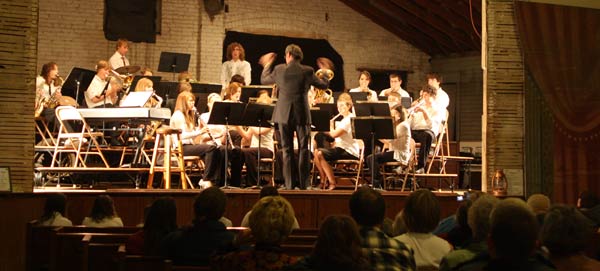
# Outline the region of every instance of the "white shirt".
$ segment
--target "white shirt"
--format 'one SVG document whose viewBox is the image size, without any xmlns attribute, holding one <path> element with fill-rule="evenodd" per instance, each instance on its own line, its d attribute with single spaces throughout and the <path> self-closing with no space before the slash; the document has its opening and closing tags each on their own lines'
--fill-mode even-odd
<svg viewBox="0 0 600 271">
<path fill-rule="evenodd" d="M 350 154 L 358 158 L 359 156 L 359 149 L 358 145 L 352 136 L 351 118 L 354 117 L 354 114 L 350 114 L 345 117 L 340 121 L 336 123 L 336 129 L 342 129 L 347 132 L 340 136 L 335 138 L 335 146 L 343 149 Z"/>
<path fill-rule="evenodd" d="M 402 97 L 410 97 L 409 93 L 400 87 L 401 88 L 397 91 L 401 96 Z M 379 95 L 380 96 L 387 96 L 389 95 L 385 95 L 385 93 L 392 90 L 391 88 L 387 88 L 387 89 L 382 90 Z"/>
<path fill-rule="evenodd" d="M 181 111 L 178 110 L 173 113 L 169 123 L 169 126 L 175 129 L 182 129 L 181 138 L 182 144 L 193 144 L 193 138 L 201 134 L 201 132 L 199 129 L 194 129 L 194 127 L 191 127 L 186 124 L 185 117 Z M 176 140 L 173 140 L 173 144 L 177 144 Z"/>
<path fill-rule="evenodd" d="M 369 89 L 369 91 L 371 94 L 370 99 L 367 101 L 374 102 L 378 101 L 378 97 L 376 92 L 373 90 Z M 356 88 L 350 89 L 349 92 L 360 92 L 362 91 L 359 86 Z"/>
<path fill-rule="evenodd" d="M 129 60 L 123 55 L 121 55 L 118 51 L 114 51 L 116 52 L 110 57 L 109 62 L 111 69 L 115 70 L 121 67 L 125 66 L 129 66 L 130 64 Z"/>
<path fill-rule="evenodd" d="M 274 145 L 273 136 L 274 130 L 273 128 L 263 128 L 265 127 L 261 128 L 261 132 L 265 131 L 264 130 L 264 129 L 268 129 L 270 130 L 266 133 L 261 135 L 261 141 L 260 143 L 262 148 L 264 148 L 268 149 L 272 152 L 274 152 Z M 252 136 L 251 143 L 250 147 L 254 148 L 258 147 L 258 136 L 254 134 Z M 255 128 L 258 129 L 258 127 Z"/>
<path fill-rule="evenodd" d="M 91 83 L 88 88 L 85 92 L 85 98 L 88 108 L 92 108 L 104 105 L 106 100 L 106 104 L 112 104 L 112 100 L 110 98 L 106 97 L 106 99 L 103 99 L 97 102 L 96 103 L 92 102 L 92 98 L 97 96 L 101 96 L 102 93 L 105 87 L 108 82 L 104 80 L 103 80 L 97 75 L 95 75 Z"/>
<path fill-rule="evenodd" d="M 437 136 L 440 130 L 440 126 L 442 122 L 442 116 L 439 112 L 436 107 L 432 105 L 431 107 L 426 106 L 422 106 L 428 113 L 429 117 L 426 121 L 422 112 L 416 112 L 411 116 L 410 121 L 410 126 L 411 130 L 430 130 Z"/>
<path fill-rule="evenodd" d="M 391 140 L 391 150 L 394 151 L 394 159 L 406 165 L 410 159 L 410 140 L 411 138 L 410 125 L 407 119 L 396 126 L 396 138 L 393 140 Z"/>
<path fill-rule="evenodd" d="M 232 76 L 237 74 L 243 76 L 245 81 L 246 86 L 251 84 L 251 67 L 249 62 L 240 60 L 236 61 L 232 60 L 228 60 L 230 61 L 223 62 L 222 67 L 221 78 L 222 88 L 226 88 L 228 85 Z"/>
<path fill-rule="evenodd" d="M 412 248 L 414 252 L 414 256 L 417 267 L 432 266 L 438 268 L 443 257 L 452 251 L 452 246 L 445 240 L 430 233 L 420 233 L 408 232 L 410 233 L 403 234 L 394 238 Z"/>
<path fill-rule="evenodd" d="M 108 218 L 104 218 L 104 219 L 98 222 L 95 221 L 89 217 L 85 217 L 82 223 L 82 225 L 90 227 L 123 227 L 123 223 L 120 217 L 114 217 Z"/>
<path fill-rule="evenodd" d="M 435 103 L 438 109 L 438 110 L 442 116 L 442 119 L 446 120 L 446 111 L 450 101 L 449 100 L 449 96 L 441 87 L 437 89 Z"/>
<path fill-rule="evenodd" d="M 55 85 L 54 87 L 54 81 L 53 81 L 48 85 L 45 80 L 42 76 L 37 76 L 36 79 L 36 92 L 46 98 L 50 98 L 54 93 L 58 91 L 59 93 L 61 90 L 61 86 L 56 87 Z"/>
<path fill-rule="evenodd" d="M 39 222 L 38 226 L 72 226 L 72 222 L 67 218 L 63 217 L 59 212 L 54 212 L 53 216 L 47 220 Z"/>
</svg>

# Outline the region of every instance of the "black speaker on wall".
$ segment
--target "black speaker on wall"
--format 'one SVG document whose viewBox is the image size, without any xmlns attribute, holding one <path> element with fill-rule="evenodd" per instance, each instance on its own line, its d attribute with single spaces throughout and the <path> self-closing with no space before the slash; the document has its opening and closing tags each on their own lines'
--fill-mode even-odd
<svg viewBox="0 0 600 271">
<path fill-rule="evenodd" d="M 204 7 L 211 20 L 215 17 L 214 16 L 218 14 L 223 10 L 224 4 L 223 0 L 204 0 Z"/>
<path fill-rule="evenodd" d="M 157 0 L 105 0 L 104 29 L 104 33 L 107 40 L 116 40 L 120 38 L 124 38 L 134 42 L 142 42 L 155 43 L 156 37 Z"/>
</svg>

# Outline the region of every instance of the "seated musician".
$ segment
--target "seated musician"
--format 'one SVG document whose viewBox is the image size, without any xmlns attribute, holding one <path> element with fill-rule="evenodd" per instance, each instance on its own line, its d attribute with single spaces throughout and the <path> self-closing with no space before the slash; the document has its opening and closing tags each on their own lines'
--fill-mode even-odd
<svg viewBox="0 0 600 271">
<path fill-rule="evenodd" d="M 234 126 L 243 139 L 251 141 L 249 148 L 241 148 L 241 163 L 235 166 L 235 170 L 241 170 L 244 163 L 246 164 L 246 186 L 252 186 L 259 185 L 258 174 L 259 166 L 257 158 L 258 152 L 260 152 L 260 158 L 273 158 L 274 145 L 273 138 L 274 129 L 270 127 L 261 127 L 259 132 L 259 127 L 250 127 L 246 130 L 239 126 Z M 272 101 L 267 90 L 260 90 L 258 96 L 256 103 L 265 104 L 271 104 Z M 259 140 L 258 136 L 260 136 L 260 148 L 259 145 Z M 232 171 L 234 170 L 234 166 L 232 163 Z"/>
<path fill-rule="evenodd" d="M 50 129 L 52 129 L 56 123 L 55 118 L 55 103 L 61 96 L 61 87 L 62 83 L 58 75 L 59 71 L 56 62 L 50 62 L 43 65 L 40 75 L 36 79 L 36 102 L 35 104 L 36 114 L 41 113 L 39 115 L 44 117 L 49 125 Z"/>
<path fill-rule="evenodd" d="M 141 78 L 137 83 L 137 84 L 134 91 L 137 92 L 141 92 L 145 91 L 154 92 L 153 86 L 153 82 L 150 79 L 146 78 Z M 144 107 L 151 108 L 160 108 L 162 104 L 163 99 L 159 96 L 153 93 L 153 94 L 150 98 L 150 99 L 144 106 Z"/>
<path fill-rule="evenodd" d="M 410 126 L 407 118 L 408 112 L 399 104 L 391 109 L 395 130 L 396 138 L 392 140 L 385 140 L 389 145 L 389 150 L 387 151 L 369 155 L 366 159 L 366 161 L 370 169 L 375 168 L 372 182 L 373 188 L 377 188 L 381 189 L 381 174 L 379 170 L 379 166 L 381 163 L 397 161 L 406 166 L 410 159 L 410 140 L 411 142 Z"/>
<path fill-rule="evenodd" d="M 397 105 L 401 105 L 401 98 L 402 98 L 400 94 L 396 92 L 391 92 L 387 97 L 387 101 L 390 108 L 391 109 Z"/>
<path fill-rule="evenodd" d="M 184 156 L 198 156 L 202 157 L 205 165 L 205 170 L 203 176 L 203 181 L 211 181 L 213 185 L 223 181 L 223 165 L 220 152 L 216 145 L 206 143 L 210 140 L 207 127 L 201 128 L 197 127 L 194 114 L 195 102 L 195 96 L 189 92 L 182 92 L 178 97 L 176 103 L 175 110 L 170 120 L 170 125 L 172 128 L 181 129 L 182 131 L 181 137 L 183 146 L 183 152 Z"/>
<path fill-rule="evenodd" d="M 318 148 L 314 155 L 314 162 L 319 172 L 321 180 L 320 188 L 325 189 L 328 181 L 329 185 L 328 189 L 332 190 L 336 188 L 335 178 L 332 167 L 328 162 L 331 161 L 343 159 L 359 159 L 359 148 L 352 136 L 351 118 L 355 115 L 350 111 L 353 105 L 352 100 L 349 94 L 345 93 L 339 96 L 337 106 L 339 113 L 344 118 L 337 124 L 337 128 L 334 127 L 333 118 L 331 121 L 331 131 L 326 133 L 335 139 L 335 148 Z"/>
<path fill-rule="evenodd" d="M 234 102 L 239 103 L 241 98 L 242 84 L 234 82 L 231 82 L 225 90 L 223 98 L 223 102 Z M 241 135 L 239 135 L 238 131 L 233 126 L 229 126 L 229 134 L 231 137 L 231 141 L 235 147 L 241 147 L 241 143 L 242 139 Z"/>
<path fill-rule="evenodd" d="M 108 76 L 110 72 L 110 70 L 108 62 L 104 60 L 100 60 L 96 66 L 96 74 L 85 93 L 85 100 L 88 108 L 110 108 L 114 107 L 113 103 L 116 102 L 117 98 L 118 87 L 115 85 L 118 80 Z M 111 131 L 106 132 L 105 134 L 110 136 L 110 144 L 113 146 L 118 146 L 124 143 L 118 140 L 120 132 L 110 128 L 120 127 L 120 122 L 107 122 L 103 125 Z"/>
<path fill-rule="evenodd" d="M 369 102 L 377 102 L 378 98 L 377 93 L 369 88 L 369 85 L 371 81 L 371 76 L 369 72 L 365 70 L 359 73 L 359 87 L 355 88 L 349 90 L 349 92 L 365 92 L 369 93 L 367 97 Z"/>
<path fill-rule="evenodd" d="M 440 131 L 439 131 L 443 116 L 439 111 L 435 103 L 436 95 L 436 89 L 427 85 L 421 90 L 421 101 L 408 111 L 413 113 L 409 119 L 412 137 L 416 142 L 421 144 L 418 155 L 417 164 L 417 173 L 419 174 L 424 172 L 424 168 L 428 157 L 429 151 L 433 141 Z"/>
</svg>

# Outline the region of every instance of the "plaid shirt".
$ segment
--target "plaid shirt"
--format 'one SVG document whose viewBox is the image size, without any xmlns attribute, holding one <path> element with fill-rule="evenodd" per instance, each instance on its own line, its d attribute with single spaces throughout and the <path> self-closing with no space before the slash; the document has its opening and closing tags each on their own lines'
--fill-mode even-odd
<svg viewBox="0 0 600 271">
<path fill-rule="evenodd" d="M 412 249 L 403 243 L 388 236 L 377 227 L 360 227 L 360 234 L 362 238 L 362 243 L 363 251 L 371 263 L 375 270 L 385 271 L 392 270 L 416 270 L 416 265 L 414 257 L 414 253 Z"/>
</svg>

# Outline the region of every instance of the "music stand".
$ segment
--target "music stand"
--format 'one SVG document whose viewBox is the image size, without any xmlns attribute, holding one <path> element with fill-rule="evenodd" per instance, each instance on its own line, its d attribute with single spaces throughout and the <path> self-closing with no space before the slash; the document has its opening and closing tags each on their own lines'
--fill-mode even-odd
<svg viewBox="0 0 600 271">
<path fill-rule="evenodd" d="M 370 93 L 371 92 L 364 92 L 360 91 L 362 92 L 348 92 L 348 93 L 351 97 L 353 103 L 356 103 L 360 101 L 368 101 L 368 97 Z"/>
<path fill-rule="evenodd" d="M 178 73 L 189 70 L 188 69 L 191 55 L 189 54 L 169 52 L 161 52 L 159 61 L 158 72 L 168 72 L 173 73 L 173 81 L 175 81 L 175 73 Z"/>
<path fill-rule="evenodd" d="M 316 108 L 312 108 L 310 109 L 311 119 L 311 130 L 320 132 L 324 131 L 329 131 L 330 129 L 328 120 L 332 117 L 329 111 Z"/>
<path fill-rule="evenodd" d="M 337 109 L 337 105 L 332 103 L 318 103 L 312 108 L 317 108 L 323 111 L 325 111 L 329 114 L 326 119 L 330 119 L 331 118 L 339 113 Z"/>
<path fill-rule="evenodd" d="M 249 102 L 250 98 L 254 98 L 258 97 L 258 92 L 262 90 L 267 90 L 270 96 L 273 87 L 271 86 L 257 85 L 252 85 L 250 86 L 242 86 L 241 88 L 241 92 L 240 101 L 247 103 Z"/>
<path fill-rule="evenodd" d="M 222 88 L 222 84 L 202 83 L 189 83 L 192 87 L 192 93 L 196 94 L 201 93 L 221 93 Z"/>
<path fill-rule="evenodd" d="M 79 103 L 80 89 L 87 90 L 96 73 L 95 71 L 85 69 L 76 67 L 74 67 L 70 72 L 61 89 L 62 94 L 68 96 L 74 97 L 78 105 Z M 80 96 L 84 96 L 82 91 Z"/>
<path fill-rule="evenodd" d="M 230 124 L 235 125 L 240 125 L 242 116 L 245 108 L 245 104 L 241 103 L 227 102 L 215 102 L 214 104 L 207 124 L 226 125 L 225 142 L 225 148 L 224 185 L 223 189 L 235 188 L 228 186 L 227 176 L 228 156 L 228 148 L 231 138 L 228 127 Z M 233 148 L 235 147 L 232 143 L 231 146 Z"/>
<path fill-rule="evenodd" d="M 371 164 L 374 165 L 374 161 L 375 157 L 374 155 L 375 149 L 375 140 L 384 139 L 395 139 L 395 130 L 393 125 L 393 121 L 391 116 L 383 117 L 378 117 L 370 116 L 368 117 L 359 117 L 351 118 L 352 126 L 353 138 L 370 138 L 372 150 L 371 155 Z M 375 168 L 371 166 L 371 174 L 372 182 L 374 181 L 374 176 Z"/>
<path fill-rule="evenodd" d="M 356 116 L 373 116 L 390 117 L 391 115 L 389 107 L 389 104 L 386 102 L 367 102 L 365 103 L 358 103 L 354 104 L 354 107 Z"/>
<path fill-rule="evenodd" d="M 240 125 L 245 126 L 258 127 L 258 137 L 257 166 L 258 170 L 257 181 L 257 188 L 261 189 L 260 180 L 260 162 L 261 134 L 261 127 L 272 127 L 272 124 L 270 122 L 274 109 L 274 105 L 266 104 L 252 103 L 248 103 L 245 108 L 243 116 L 242 116 Z M 275 155 L 275 153 L 272 154 Z"/>
<path fill-rule="evenodd" d="M 130 88 L 130 90 L 135 90 L 135 88 L 137 85 L 138 81 L 142 78 L 147 78 L 151 80 L 153 84 L 153 88 L 156 89 L 158 86 L 160 82 L 162 77 L 160 76 L 147 76 L 135 75 L 132 81 Z"/>
</svg>

